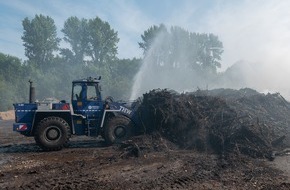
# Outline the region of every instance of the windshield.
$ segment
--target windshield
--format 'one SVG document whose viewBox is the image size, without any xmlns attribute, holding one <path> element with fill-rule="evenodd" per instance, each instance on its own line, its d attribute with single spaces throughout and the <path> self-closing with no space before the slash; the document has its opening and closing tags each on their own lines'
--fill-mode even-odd
<svg viewBox="0 0 290 190">
<path fill-rule="evenodd" d="M 72 100 L 85 100 L 83 99 L 90 100 L 97 100 L 100 96 L 99 88 L 98 87 L 98 83 L 74 83 L 73 89 Z"/>
</svg>

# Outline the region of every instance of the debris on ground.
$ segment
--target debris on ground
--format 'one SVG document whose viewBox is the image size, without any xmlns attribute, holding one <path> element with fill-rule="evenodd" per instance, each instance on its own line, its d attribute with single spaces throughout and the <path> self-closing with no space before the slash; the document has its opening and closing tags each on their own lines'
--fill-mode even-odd
<svg viewBox="0 0 290 190">
<path fill-rule="evenodd" d="M 0 121 L 0 189 L 133 189 L 215 189 L 219 190 L 228 189 L 279 189 L 283 190 L 290 189 L 288 155 L 290 151 L 288 117 L 290 113 L 289 104 L 280 94 L 262 94 L 250 89 L 233 90 L 229 89 L 219 89 L 180 94 L 169 90 L 154 90 L 144 94 L 142 103 L 138 111 L 143 124 L 142 134 L 134 137 L 120 144 L 112 146 L 105 146 L 103 139 L 94 139 L 84 140 L 88 137 L 75 137 L 71 139 L 70 148 L 66 148 L 60 151 L 42 152 L 33 140 L 12 132 L 11 128 L 13 121 Z M 276 156 L 278 157 L 271 162 L 264 158 L 272 159 Z"/>
<path fill-rule="evenodd" d="M 279 94 L 263 94 L 249 88 L 239 90 L 225 89 L 209 90 L 203 91 L 199 90 L 195 92 L 182 94 L 169 90 L 153 90 L 143 95 L 143 100 L 138 110 L 143 126 L 143 132 L 146 134 L 157 132 L 167 139 L 184 149 L 194 149 L 200 151 L 212 151 L 221 155 L 234 152 L 244 154 L 256 158 L 264 158 L 273 159 L 273 151 L 284 148 L 286 146 L 290 146 L 289 135 L 289 126 L 290 104 Z"/>
</svg>

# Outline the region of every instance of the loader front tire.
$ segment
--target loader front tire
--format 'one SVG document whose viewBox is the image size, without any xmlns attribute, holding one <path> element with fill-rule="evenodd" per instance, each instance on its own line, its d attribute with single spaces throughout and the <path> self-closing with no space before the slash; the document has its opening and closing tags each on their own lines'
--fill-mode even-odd
<svg viewBox="0 0 290 190">
<path fill-rule="evenodd" d="M 116 116 L 111 118 L 106 122 L 106 123 L 104 131 L 104 136 L 105 140 L 108 145 L 117 144 L 122 142 L 127 139 L 133 135 L 133 125 L 130 119 L 126 117 L 122 116 Z"/>
<path fill-rule="evenodd" d="M 64 119 L 57 117 L 47 117 L 42 120 L 38 125 L 36 129 L 34 137 L 36 142 L 43 150 L 48 151 L 53 151 L 60 150 L 67 145 L 71 134 L 70 129 L 68 124 Z"/>
</svg>

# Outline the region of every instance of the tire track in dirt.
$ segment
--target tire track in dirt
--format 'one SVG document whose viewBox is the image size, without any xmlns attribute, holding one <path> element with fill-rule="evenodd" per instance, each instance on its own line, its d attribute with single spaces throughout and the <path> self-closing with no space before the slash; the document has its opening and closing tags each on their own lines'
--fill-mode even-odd
<svg viewBox="0 0 290 190">
<path fill-rule="evenodd" d="M 196 182 L 196 178 L 190 175 L 178 172 L 171 170 L 171 171 L 157 178 L 153 181 L 147 185 L 143 188 L 141 189 L 183 189 L 188 188 L 193 184 Z"/>
</svg>

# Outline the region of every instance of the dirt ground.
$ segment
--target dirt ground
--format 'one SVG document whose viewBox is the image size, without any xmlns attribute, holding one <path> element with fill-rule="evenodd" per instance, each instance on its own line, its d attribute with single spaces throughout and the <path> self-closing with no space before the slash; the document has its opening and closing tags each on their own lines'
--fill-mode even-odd
<svg viewBox="0 0 290 190">
<path fill-rule="evenodd" d="M 14 110 L 10 110 L 5 112 L 0 112 L 0 120 L 12 120 L 16 117 L 15 116 Z"/>
<path fill-rule="evenodd" d="M 117 146 L 106 147 L 101 139 L 92 139 L 85 137 L 73 137 L 69 147 L 60 151 L 50 152 L 44 152 L 34 143 L 34 139 L 24 137 L 19 134 L 12 131 L 13 120 L 6 121 L 0 120 L 0 189 L 115 189 L 230 189 L 290 189 L 290 171 L 288 163 L 290 156 L 285 155 L 277 158 L 271 162 L 265 159 L 255 159 L 246 157 L 242 155 L 235 155 L 219 156 L 208 153 L 201 153 L 191 150 L 182 150 L 170 145 L 165 142 L 163 148 L 148 150 L 140 150 L 139 154 L 134 154 L 127 148 L 121 148 Z"/>
</svg>

